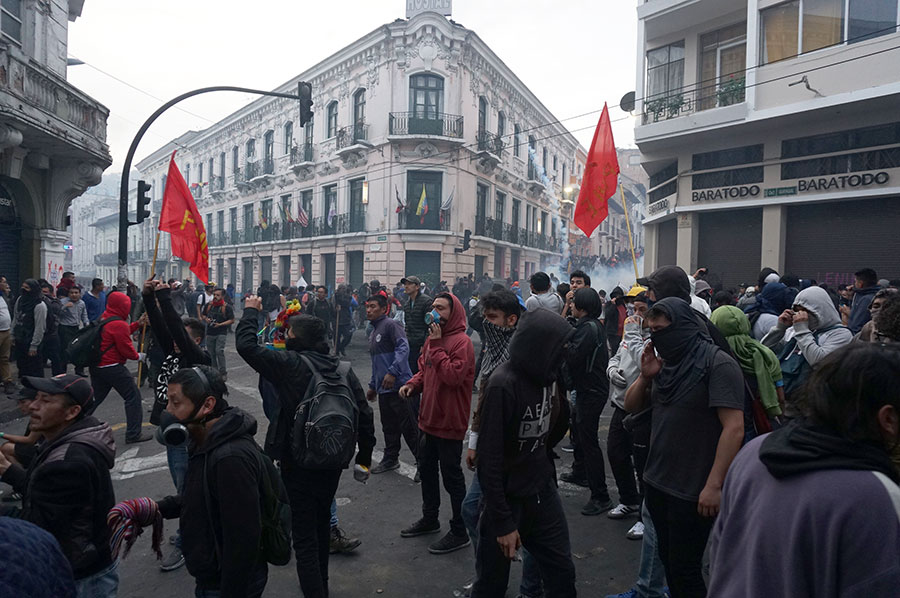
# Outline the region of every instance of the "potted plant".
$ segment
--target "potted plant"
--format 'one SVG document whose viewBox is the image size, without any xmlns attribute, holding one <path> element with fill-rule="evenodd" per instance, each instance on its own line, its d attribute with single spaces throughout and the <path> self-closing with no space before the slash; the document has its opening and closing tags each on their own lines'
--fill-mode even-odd
<svg viewBox="0 0 900 598">
<path fill-rule="evenodd" d="M 721 83 L 716 93 L 719 107 L 727 106 L 739 103 L 744 100 L 745 82 L 745 78 L 732 75 L 727 79 Z"/>
</svg>

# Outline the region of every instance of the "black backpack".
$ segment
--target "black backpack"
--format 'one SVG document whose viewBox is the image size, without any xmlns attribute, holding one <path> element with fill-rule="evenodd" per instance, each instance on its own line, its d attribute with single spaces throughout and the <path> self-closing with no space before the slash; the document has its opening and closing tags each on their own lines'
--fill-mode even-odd
<svg viewBox="0 0 900 598">
<path fill-rule="evenodd" d="M 292 428 L 291 455 L 299 467 L 317 470 L 330 470 L 347 468 L 355 453 L 359 410 L 348 378 L 350 363 L 341 361 L 336 371 L 321 373 L 307 357 L 300 354 L 311 373 L 311 379 L 305 394 L 296 409 Z"/>
<path fill-rule="evenodd" d="M 71 341 L 66 349 L 69 357 L 69 362 L 78 368 L 96 366 L 100 363 L 102 356 L 105 351 L 101 351 L 102 330 L 107 323 L 116 320 L 122 320 L 122 318 L 113 316 L 104 320 L 98 320 L 81 329 Z"/>
<path fill-rule="evenodd" d="M 288 496 L 280 474 L 271 460 L 253 442 L 254 450 L 258 460 L 260 475 L 259 483 L 260 497 L 260 554 L 268 563 L 279 566 L 286 565 L 290 560 L 292 552 L 291 536 L 292 530 L 292 514 Z M 216 554 L 221 569 L 221 550 L 212 519 L 211 503 L 208 476 L 208 457 L 204 464 L 204 474 L 203 479 L 207 516 L 213 533 Z"/>
</svg>

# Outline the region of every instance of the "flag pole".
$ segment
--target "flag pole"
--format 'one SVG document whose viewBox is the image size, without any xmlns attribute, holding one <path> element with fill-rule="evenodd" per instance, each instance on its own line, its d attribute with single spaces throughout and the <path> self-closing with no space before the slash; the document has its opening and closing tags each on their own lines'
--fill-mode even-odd
<svg viewBox="0 0 900 598">
<path fill-rule="evenodd" d="M 157 230 L 151 267 L 151 279 L 155 277 L 155 271 L 157 260 L 160 237 L 160 231 Z M 142 325 L 139 347 L 139 352 L 144 352 L 147 325 L 146 323 Z M 140 384 L 143 362 L 139 361 L 137 376 L 138 387 L 140 388 Z"/>
<path fill-rule="evenodd" d="M 624 192 L 624 186 L 620 183 L 619 185 L 623 208 L 625 215 L 626 225 L 629 241 L 629 245 L 635 273 L 635 281 L 639 276 L 638 269 L 637 267 L 633 242 L 627 204 Z"/>
</svg>

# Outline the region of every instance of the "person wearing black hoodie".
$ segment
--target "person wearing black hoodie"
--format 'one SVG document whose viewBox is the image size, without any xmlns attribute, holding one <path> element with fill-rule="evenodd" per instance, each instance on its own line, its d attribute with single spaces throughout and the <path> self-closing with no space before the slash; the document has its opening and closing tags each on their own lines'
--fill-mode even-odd
<svg viewBox="0 0 900 598">
<path fill-rule="evenodd" d="M 301 467 L 294 458 L 291 448 L 291 431 L 295 413 L 314 375 L 308 364 L 322 372 L 335 372 L 340 364 L 338 358 L 330 355 L 326 334 L 326 323 L 319 318 L 305 314 L 291 316 L 288 325 L 286 351 L 276 351 L 258 345 L 256 339 L 258 313 L 262 306 L 260 297 L 251 296 L 246 299 L 242 318 L 236 329 L 236 344 L 239 355 L 264 378 L 275 386 L 278 398 L 265 442 L 265 452 L 274 459 L 280 460 L 282 474 L 291 504 L 293 523 L 293 540 L 297 571 L 302 591 L 306 598 L 328 598 L 328 565 L 331 534 L 331 504 L 337 489 L 342 469 L 315 470 Z M 356 469 L 353 476 L 361 482 L 367 477 L 376 440 L 373 413 L 358 379 L 351 368 L 346 376 L 358 408 Z"/>
<path fill-rule="evenodd" d="M 39 350 L 45 333 L 48 310 L 47 304 L 43 301 L 39 282 L 34 279 L 26 279 L 21 285 L 21 293 L 14 306 L 13 315 L 13 353 L 20 377 L 30 376 L 43 377 L 43 368 L 39 354 Z"/>
<path fill-rule="evenodd" d="M 168 405 L 159 422 L 164 436 L 171 443 L 170 428 L 186 427 L 189 437 L 189 461 L 180 495 L 164 497 L 158 504 L 160 512 L 165 519 L 178 518 L 187 569 L 195 579 L 197 598 L 259 598 L 267 582 L 268 567 L 259 547 L 262 530 L 260 481 L 265 474 L 258 447 L 253 438 L 257 430 L 256 420 L 248 413 L 236 407 L 230 407 L 225 398 L 227 387 L 217 371 L 206 365 L 178 370 L 168 380 Z"/>
<path fill-rule="evenodd" d="M 0 452 L 0 480 L 11 485 L 23 495 L 22 518 L 50 532 L 59 543 L 73 570 L 77 598 L 107 598 L 115 595 L 118 585 L 117 563 L 111 555 L 107 514 L 116 503 L 110 473 L 115 457 L 115 443 L 110 426 L 87 414 L 85 409 L 94 399 L 90 383 L 84 377 L 64 374 L 49 379 L 27 376 L 22 381 L 24 386 L 38 391 L 29 408 L 31 430 L 45 436 L 27 470 L 20 465 L 11 463 Z"/>
<path fill-rule="evenodd" d="M 508 581 L 510 563 L 519 547 L 524 545 L 540 566 L 546 598 L 576 597 L 574 564 L 572 560 L 567 524 L 555 483 L 555 469 L 548 452 L 565 435 L 568 419 L 566 402 L 557 400 L 549 388 L 554 381 L 567 353 L 567 344 L 575 332 L 566 321 L 548 310 L 539 310 L 523 314 L 509 346 L 509 360 L 495 369 L 486 383 L 477 448 L 478 460 L 477 474 L 483 491 L 484 510 L 479 526 L 480 539 L 476 561 L 476 579 L 472 592 L 472 598 L 491 598 L 504 595 Z M 535 353 L 535 346 L 543 349 Z"/>
</svg>

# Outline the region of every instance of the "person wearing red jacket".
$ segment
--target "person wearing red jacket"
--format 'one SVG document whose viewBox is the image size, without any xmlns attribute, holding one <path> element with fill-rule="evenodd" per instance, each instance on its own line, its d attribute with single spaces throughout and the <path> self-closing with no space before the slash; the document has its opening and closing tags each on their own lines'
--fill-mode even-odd
<svg viewBox="0 0 900 598">
<path fill-rule="evenodd" d="M 87 414 L 93 413 L 105 399 L 111 390 L 115 389 L 124 400 L 126 416 L 126 444 L 148 441 L 154 436 L 141 430 L 143 414 L 141 397 L 134 377 L 125 366 L 127 360 L 142 360 L 144 356 L 135 350 L 131 335 L 139 326 L 138 322 L 128 323 L 132 300 L 125 294 L 120 292 L 111 292 L 107 298 L 106 310 L 101 317 L 101 322 L 115 318 L 104 325 L 101 334 L 101 353 L 99 365 L 90 367 L 90 378 L 94 393 L 94 401 Z"/>
<path fill-rule="evenodd" d="M 434 320 L 429 326 L 429 333 L 418 360 L 418 373 L 399 390 L 400 397 L 406 399 L 416 393 L 422 392 L 418 423 L 422 432 L 418 455 L 423 501 L 422 518 L 401 532 L 401 537 L 412 537 L 439 532 L 441 528 L 439 520 L 440 498 L 439 467 L 445 489 L 450 494 L 452 513 L 449 532 L 441 539 L 429 546 L 429 553 L 444 554 L 469 546 L 470 542 L 461 514 L 461 506 L 466 493 L 466 486 L 461 465 L 463 442 L 468 426 L 475 369 L 474 351 L 471 340 L 466 334 L 466 313 L 460 301 L 450 293 L 441 293 L 435 297 L 430 315 Z"/>
</svg>

